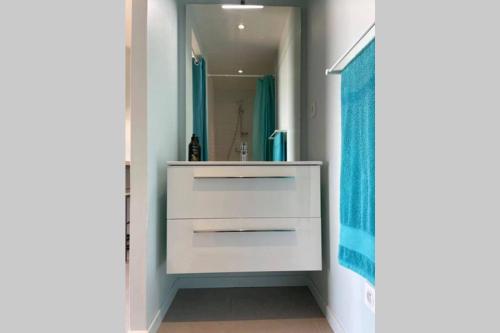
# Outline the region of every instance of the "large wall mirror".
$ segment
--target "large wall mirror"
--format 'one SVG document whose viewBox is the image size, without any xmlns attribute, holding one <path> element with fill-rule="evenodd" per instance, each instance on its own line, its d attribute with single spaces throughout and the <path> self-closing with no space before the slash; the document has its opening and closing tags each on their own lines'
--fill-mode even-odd
<svg viewBox="0 0 500 333">
<path fill-rule="evenodd" d="M 199 159 L 203 161 L 294 161 L 300 159 L 300 107 L 301 19 L 300 8 L 270 6 L 254 9 L 226 9 L 219 5 L 188 5 L 186 11 L 186 132 L 186 145 L 194 139 L 200 146 Z"/>
</svg>

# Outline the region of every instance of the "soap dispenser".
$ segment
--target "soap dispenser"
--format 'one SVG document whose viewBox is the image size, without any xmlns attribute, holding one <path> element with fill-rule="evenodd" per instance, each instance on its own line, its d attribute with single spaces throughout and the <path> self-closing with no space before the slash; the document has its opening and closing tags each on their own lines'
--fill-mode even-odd
<svg viewBox="0 0 500 333">
<path fill-rule="evenodd" d="M 197 137 L 194 133 L 191 138 L 191 143 L 190 141 L 188 149 L 189 151 L 189 161 L 199 161 L 201 160 L 200 155 L 201 157 L 201 149 L 198 138 Z"/>
</svg>

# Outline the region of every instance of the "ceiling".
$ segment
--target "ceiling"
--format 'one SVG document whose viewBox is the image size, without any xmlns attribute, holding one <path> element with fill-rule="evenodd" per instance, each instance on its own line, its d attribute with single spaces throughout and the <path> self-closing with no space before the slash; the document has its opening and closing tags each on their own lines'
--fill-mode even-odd
<svg viewBox="0 0 500 333">
<path fill-rule="evenodd" d="M 239 77 L 213 77 L 208 79 L 214 80 L 213 81 L 215 91 L 222 91 L 220 90 L 229 91 L 239 91 L 244 90 L 251 91 L 249 90 L 255 91 L 257 83 L 257 77 L 245 77 L 244 79 Z"/>
<path fill-rule="evenodd" d="M 267 6 L 259 10 L 223 10 L 220 5 L 191 5 L 189 8 L 193 24 L 193 28 L 201 51 L 207 62 L 208 74 L 236 74 L 239 69 L 243 70 L 245 74 L 269 74 L 274 72 L 279 44 L 286 21 L 291 11 L 290 7 L 273 7 Z M 244 30 L 237 29 L 240 22 L 246 26 Z"/>
</svg>

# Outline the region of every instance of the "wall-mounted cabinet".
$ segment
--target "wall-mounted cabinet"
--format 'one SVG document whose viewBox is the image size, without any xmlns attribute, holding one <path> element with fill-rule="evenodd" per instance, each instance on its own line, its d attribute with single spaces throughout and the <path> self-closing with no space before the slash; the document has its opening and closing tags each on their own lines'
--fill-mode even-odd
<svg viewBox="0 0 500 333">
<path fill-rule="evenodd" d="M 253 272 L 264 271 L 304 271 L 321 270 L 320 162 L 295 162 L 274 163 L 258 162 L 242 163 L 220 162 L 197 163 L 175 162 L 168 165 L 167 199 L 167 273 Z"/>
</svg>

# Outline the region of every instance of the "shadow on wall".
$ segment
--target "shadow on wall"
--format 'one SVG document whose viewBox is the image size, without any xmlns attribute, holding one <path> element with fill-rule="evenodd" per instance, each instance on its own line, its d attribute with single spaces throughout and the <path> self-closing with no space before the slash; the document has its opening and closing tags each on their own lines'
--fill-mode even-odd
<svg viewBox="0 0 500 333">
<path fill-rule="evenodd" d="M 158 212 L 159 216 L 156 220 L 158 223 L 158 229 L 156 235 L 157 239 L 156 246 L 156 253 L 158 253 L 156 264 L 157 267 L 166 267 L 166 234 L 167 230 L 165 221 L 167 220 L 167 209 L 166 204 L 167 200 L 166 195 L 167 197 L 166 188 L 167 188 L 166 183 L 161 183 L 165 186 L 160 186 L 159 193 L 157 200 L 157 204 L 159 208 Z M 167 167 L 164 163 L 160 163 L 157 167 L 157 176 L 164 176 L 167 171 Z M 165 190 L 161 190 L 162 187 Z"/>
</svg>

